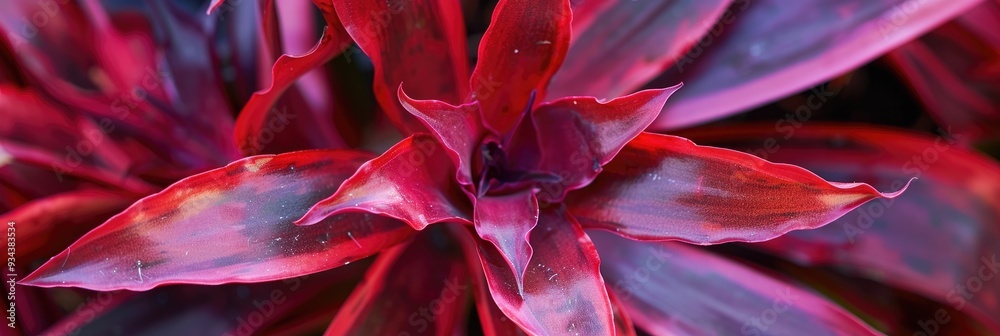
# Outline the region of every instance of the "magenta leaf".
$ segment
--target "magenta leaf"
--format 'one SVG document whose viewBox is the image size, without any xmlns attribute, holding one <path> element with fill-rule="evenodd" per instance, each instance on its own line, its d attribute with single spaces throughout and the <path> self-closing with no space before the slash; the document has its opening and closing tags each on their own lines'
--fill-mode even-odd
<svg viewBox="0 0 1000 336">
<path fill-rule="evenodd" d="M 42 333 L 46 335 L 116 335 L 189 334 L 195 325 L 201 334 L 226 335 L 271 334 L 266 331 L 276 324 L 314 309 L 313 301 L 321 298 L 323 304 L 336 307 L 346 296 L 340 288 L 353 285 L 360 280 L 363 268 L 357 268 L 353 265 L 311 275 L 253 284 L 228 284 L 213 286 L 181 285 L 156 288 L 145 292 L 116 291 L 110 292 L 82 292 L 87 298 L 85 303 Z"/>
<path fill-rule="evenodd" d="M 302 144 L 308 144 L 314 148 L 328 148 L 345 146 L 336 129 L 332 124 L 333 117 L 327 104 L 308 104 L 305 98 L 306 90 L 295 88 L 290 94 L 296 95 L 293 101 L 296 105 L 305 105 L 300 109 L 293 109 L 290 113 L 287 106 L 274 107 L 282 97 L 300 78 L 321 67 L 350 46 L 351 41 L 330 3 L 318 0 L 314 2 L 321 12 L 327 23 L 322 36 L 313 48 L 303 55 L 295 56 L 286 54 L 279 57 L 275 62 L 271 70 L 270 83 L 268 87 L 252 95 L 241 111 L 235 125 L 235 138 L 241 152 L 245 155 L 254 155 L 269 151 L 287 151 L 291 149 L 302 149 Z M 273 143 L 296 136 L 306 136 L 304 140 L 277 146 Z"/>
<path fill-rule="evenodd" d="M 549 97 L 579 96 L 594 96 L 600 98 L 613 98 L 634 92 L 644 84 L 654 78 L 675 61 L 704 35 L 721 27 L 717 20 L 727 20 L 733 16 L 733 9 L 725 10 L 732 0 L 640 1 L 618 0 L 587 0 L 573 8 L 573 34 L 569 50 L 564 62 L 549 86 Z"/>
<path fill-rule="evenodd" d="M 501 311 L 492 297 L 482 265 L 478 249 L 478 243 L 484 243 L 476 238 L 475 230 L 467 227 L 463 228 L 453 226 L 449 228 L 452 235 L 462 250 L 465 261 L 470 271 L 474 302 L 483 333 L 487 336 L 516 336 L 527 335 L 524 331 Z"/>
<path fill-rule="evenodd" d="M 886 55 L 887 59 L 907 81 L 914 92 L 938 123 L 949 127 L 948 131 L 960 135 L 963 141 L 971 142 L 981 138 L 996 138 L 1000 130 L 1000 32 L 1000 2 L 986 1 L 955 20 L 946 24 L 922 37 L 894 50 Z"/>
<path fill-rule="evenodd" d="M 424 123 L 438 141 L 448 149 L 449 155 L 457 168 L 456 177 L 459 183 L 463 185 L 472 185 L 472 168 L 473 153 L 478 150 L 478 141 L 483 138 L 486 132 L 481 123 L 478 104 L 474 102 L 458 106 L 452 106 L 445 102 L 434 100 L 415 100 L 406 95 L 400 86 L 398 93 L 399 100 L 405 109 Z"/>
<path fill-rule="evenodd" d="M 159 82 L 156 86 L 171 84 L 176 96 L 170 103 L 169 112 L 199 140 L 212 146 L 205 146 L 207 150 L 219 153 L 217 158 L 224 162 L 231 158 L 239 157 L 238 150 L 230 141 L 234 128 L 232 110 L 227 101 L 221 76 L 211 52 L 189 52 L 193 49 L 214 50 L 214 23 L 198 13 L 193 17 L 173 2 L 155 2 L 150 2 L 151 24 L 160 28 L 169 40 L 164 49 L 164 57 L 170 70 L 170 78 L 155 78 Z"/>
<path fill-rule="evenodd" d="M 902 186 L 910 177 L 919 176 L 901 197 L 870 202 L 829 225 L 815 230 L 796 231 L 769 242 L 749 245 L 802 264 L 829 265 L 923 295 L 976 317 L 992 330 L 1000 330 L 1000 287 L 985 284 L 973 296 L 967 296 L 962 288 L 978 288 L 977 283 L 988 277 L 995 258 L 1000 258 L 1000 245 L 995 244 L 1000 235 L 1000 166 L 994 160 L 962 148 L 962 139 L 934 138 L 892 130 L 860 127 L 856 125 L 811 125 L 797 130 L 792 140 L 781 143 L 779 149 L 769 153 L 758 150 L 764 140 L 782 137 L 774 132 L 773 125 L 759 125 L 690 134 L 694 138 L 707 143 L 748 149 L 766 155 L 771 160 L 801 165 L 823 176 L 846 180 L 865 180 L 880 186 Z M 825 139 L 839 139 L 833 143 Z"/>
<path fill-rule="evenodd" d="M 522 284 L 525 271 L 532 256 L 532 249 L 529 242 L 531 230 L 536 226 L 539 219 L 539 205 L 534 193 L 529 190 L 502 196 L 489 196 L 479 197 L 476 202 L 474 223 L 477 234 L 484 240 L 492 243 L 507 262 L 515 277 L 518 284 Z"/>
<path fill-rule="evenodd" d="M 465 332 L 466 302 L 471 295 L 469 271 L 459 248 L 448 241 L 447 231 L 438 228 L 425 231 L 410 243 L 394 247 L 382 253 L 369 269 L 363 282 L 356 287 L 327 329 L 324 335 L 417 335 L 425 333 L 429 335 L 453 335 Z M 434 276 L 414 276 L 426 274 Z"/>
<path fill-rule="evenodd" d="M 546 87 L 565 57 L 569 44 L 572 13 L 568 1 L 551 1 L 535 2 L 524 0 L 501 0 L 494 10 L 491 22 L 479 45 L 477 64 L 469 83 L 473 98 L 479 101 L 485 125 L 497 134 L 505 134 L 515 127 L 525 109 L 532 103 L 532 92 L 538 92 L 533 104 L 537 105 L 544 100 Z"/>
<path fill-rule="evenodd" d="M 708 32 L 690 51 L 649 86 L 656 87 L 684 81 L 686 88 L 672 98 L 652 127 L 659 130 L 679 128 L 719 118 L 754 107 L 808 88 L 859 66 L 897 47 L 971 8 L 983 0 L 928 0 L 924 1 L 902 0 L 826 0 L 791 2 L 776 0 L 735 0 L 730 9 L 733 15 L 720 19 L 722 24 Z"/>
<path fill-rule="evenodd" d="M 532 230 L 530 242 L 533 252 L 522 282 L 517 278 L 499 250 L 489 242 L 478 240 L 478 249 L 490 291 L 500 310 L 523 329 L 534 334 L 578 333 L 583 334 L 612 334 L 614 327 L 612 309 L 599 268 L 600 261 L 592 243 L 579 225 L 563 208 L 548 208 L 541 210 L 537 226 Z"/>
<path fill-rule="evenodd" d="M 454 182 L 454 169 L 442 146 L 429 135 L 421 133 L 410 137 L 397 144 L 380 156 L 362 165 L 355 174 L 346 180 L 337 191 L 311 208 L 297 223 L 310 226 L 337 214 L 364 212 L 383 215 L 402 220 L 418 230 L 423 230 L 427 225 L 440 222 L 470 223 L 468 200 Z"/>
<path fill-rule="evenodd" d="M 375 67 L 374 91 L 380 106 L 394 124 L 405 132 L 423 131 L 421 123 L 404 111 L 393 93 L 402 83 L 410 94 L 419 99 L 434 99 L 457 105 L 466 98 L 467 90 L 465 84 L 469 75 L 469 68 L 465 46 L 465 33 L 460 4 L 454 1 L 438 0 L 422 0 L 407 2 L 375 1 L 354 1 L 334 0 L 334 5 L 348 33 L 371 60 Z"/>
<path fill-rule="evenodd" d="M 823 297 L 749 268 L 685 244 L 660 242 L 639 242 L 618 237 L 610 233 L 594 232 L 593 236 L 602 256 L 602 273 L 606 276 L 609 286 L 620 298 L 626 310 L 638 326 L 654 334 L 677 334 L 704 335 L 732 333 L 738 330 L 745 335 L 794 335 L 798 334 L 835 335 L 879 335 L 877 331 L 843 309 Z"/>
<path fill-rule="evenodd" d="M 714 244 L 732 241 L 756 242 L 772 239 L 793 230 L 810 229 L 825 225 L 866 202 L 875 199 L 890 199 L 899 195 L 905 187 L 893 193 L 881 193 L 864 183 L 831 183 L 800 167 L 771 163 L 752 155 L 727 149 L 698 146 L 686 139 L 674 136 L 643 133 L 624 148 L 590 186 L 568 195 L 567 205 L 585 227 L 605 229 L 633 239 L 646 240 L 678 240 L 698 244 Z"/>
<path fill-rule="evenodd" d="M 31 223 L 16 228 L 17 257 L 26 260 L 43 257 L 47 258 L 56 253 L 65 246 L 109 217 L 119 212 L 135 201 L 138 197 L 131 195 L 97 189 L 80 189 L 33 200 L 20 206 L 12 211 L 0 214 L 0 223 Z"/>
<path fill-rule="evenodd" d="M 540 195 L 545 201 L 556 202 L 561 201 L 567 191 L 578 189 L 590 183 L 601 171 L 601 167 L 610 162 L 626 144 L 642 132 L 656 117 L 665 102 L 681 85 L 669 88 L 644 91 L 604 102 L 592 97 L 569 97 L 542 104 L 532 112 L 531 116 L 541 149 L 541 170 L 559 175 L 560 181 L 546 184 Z"/>
<path fill-rule="evenodd" d="M 626 308 L 622 302 L 614 292 L 608 288 L 608 294 L 611 304 L 612 310 L 614 315 L 615 331 L 615 336 L 636 336 L 636 329 L 631 318 L 627 313 Z"/>
<path fill-rule="evenodd" d="M 156 187 L 127 173 L 134 163 L 131 157 L 120 148 L 121 143 L 107 135 L 108 124 L 96 123 L 87 118 L 59 109 L 38 93 L 5 85 L 0 85 L 0 112 L 4 117 L 4 122 L 0 124 L 0 167 L 11 161 L 33 166 L 51 173 L 35 177 L 32 185 L 56 185 L 72 177 L 141 194 L 155 191 Z"/>
<path fill-rule="evenodd" d="M 292 223 L 312 205 L 330 193 L 369 156 L 358 152 L 326 150 L 251 157 L 234 162 L 229 165 L 184 179 L 156 194 L 144 198 L 84 236 L 23 280 L 23 284 L 45 287 L 71 286 L 97 290 L 147 290 L 156 286 L 175 283 L 214 284 L 233 282 L 260 282 L 297 276 L 334 268 L 373 254 L 408 237 L 414 231 L 402 223 L 386 218 L 364 214 L 351 214 L 335 217 L 308 227 L 297 226 Z"/>
</svg>

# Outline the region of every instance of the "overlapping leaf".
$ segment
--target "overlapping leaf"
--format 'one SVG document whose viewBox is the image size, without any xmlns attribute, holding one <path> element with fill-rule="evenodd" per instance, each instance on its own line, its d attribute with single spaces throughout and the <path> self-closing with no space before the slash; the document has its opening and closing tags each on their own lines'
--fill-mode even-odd
<svg viewBox="0 0 1000 336">
<path fill-rule="evenodd" d="M 989 274 L 1000 272 L 994 261 L 1000 258 L 1000 249 L 995 243 L 1000 237 L 1000 214 L 996 210 L 1000 201 L 1000 167 L 996 162 L 957 146 L 959 139 L 933 138 L 884 129 L 860 128 L 856 125 L 815 125 L 799 129 L 790 141 L 781 143 L 767 155 L 768 159 L 801 165 L 827 178 L 846 180 L 865 180 L 883 188 L 901 185 L 914 175 L 919 177 L 902 196 L 892 199 L 873 201 L 827 226 L 816 230 L 797 231 L 767 243 L 749 245 L 800 263 L 834 266 L 926 296 L 975 316 L 995 330 L 1000 330 L 996 317 L 1000 315 L 1000 287 L 990 284 L 998 278 Z M 758 152 L 764 142 L 779 138 L 768 125 L 688 134 L 702 142 Z M 968 288 L 979 288 L 972 296 Z"/>
<path fill-rule="evenodd" d="M 175 283 L 214 284 L 230 282 L 258 282 L 297 276 L 333 268 L 373 254 L 408 237 L 412 230 L 403 223 L 386 218 L 365 214 L 350 214 L 334 217 L 312 226 L 302 227 L 293 224 L 311 205 L 328 195 L 369 156 L 364 154 L 342 151 L 304 151 L 273 156 L 267 155 L 242 159 L 227 166 L 187 178 L 154 195 L 144 198 L 86 235 L 24 279 L 22 283 L 45 287 L 70 286 L 101 290 L 127 289 L 146 290 L 159 285 Z"/>
<path fill-rule="evenodd" d="M 608 0 L 586 0 L 573 7 L 572 40 L 565 61 L 553 79 L 549 87 L 551 97 L 578 96 L 591 96 L 606 99 L 622 96 L 633 92 L 658 75 L 680 57 L 705 34 L 712 34 L 733 18 L 733 9 L 726 10 L 732 0 L 646 1 Z"/>
<path fill-rule="evenodd" d="M 631 238 L 643 240 L 679 240 L 699 244 L 713 244 L 731 241 L 762 241 L 772 239 L 793 230 L 817 228 L 830 222 L 870 200 L 895 198 L 905 189 L 901 184 L 894 193 L 880 193 L 868 184 L 829 182 L 800 167 L 771 163 L 751 155 L 726 149 L 698 146 L 686 139 L 673 136 L 643 133 L 624 148 L 591 185 L 568 196 L 567 205 L 585 227 L 606 229 Z"/>
<path fill-rule="evenodd" d="M 847 71 L 897 47 L 971 8 L 983 0 L 931 0 L 923 1 L 901 0 L 828 0 L 789 2 L 778 0 L 736 0 L 731 7 L 732 15 L 700 39 L 685 56 L 680 58 L 663 74 L 651 83 L 651 87 L 661 87 L 684 81 L 686 85 L 667 105 L 653 127 L 660 130 L 678 128 L 726 116 L 802 90 Z"/>
<path fill-rule="evenodd" d="M 747 267 L 680 243 L 644 243 L 620 238 L 608 233 L 596 232 L 593 236 L 603 258 L 602 268 L 611 289 L 618 294 L 637 325 L 655 334 L 709 335 L 739 331 L 745 335 L 796 334 L 839 335 L 878 335 L 875 330 L 827 299 L 788 283 L 774 279 Z"/>
</svg>

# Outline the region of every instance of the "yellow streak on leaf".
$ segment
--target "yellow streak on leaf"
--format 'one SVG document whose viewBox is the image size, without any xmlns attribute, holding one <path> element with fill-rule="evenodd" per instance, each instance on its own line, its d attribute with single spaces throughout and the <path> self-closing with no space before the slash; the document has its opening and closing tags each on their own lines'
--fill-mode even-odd
<svg viewBox="0 0 1000 336">
<path fill-rule="evenodd" d="M 13 161 L 13 157 L 8 153 L 1 147 L 0 148 L 0 167 L 2 167 Z"/>
<path fill-rule="evenodd" d="M 272 159 L 271 157 L 260 158 L 251 160 L 244 164 L 244 168 L 253 173 L 256 173 L 261 167 Z"/>
<path fill-rule="evenodd" d="M 818 196 L 818 199 L 825 204 L 829 206 L 842 206 L 848 204 L 850 204 L 863 199 L 868 198 L 868 195 L 859 193 L 844 193 L 842 194 L 826 194 Z"/>
<path fill-rule="evenodd" d="M 223 198 L 221 191 L 210 191 L 206 190 L 197 193 L 193 193 L 185 199 L 179 204 L 178 209 L 180 212 L 180 217 L 185 219 L 201 213 L 206 209 L 216 204 L 219 200 Z"/>
</svg>

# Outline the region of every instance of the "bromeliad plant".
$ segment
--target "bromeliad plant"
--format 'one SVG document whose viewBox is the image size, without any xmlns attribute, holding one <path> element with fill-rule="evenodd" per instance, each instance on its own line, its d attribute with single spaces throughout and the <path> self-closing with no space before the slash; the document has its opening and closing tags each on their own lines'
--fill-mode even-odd
<svg viewBox="0 0 1000 336">
<path fill-rule="evenodd" d="M 773 240 L 791 231 L 820 228 L 869 201 L 895 199 L 907 186 L 905 179 L 885 194 L 867 184 L 829 182 L 800 167 L 770 162 L 739 151 L 695 145 L 682 137 L 644 132 L 651 124 L 671 124 L 657 119 L 671 95 L 684 93 L 682 86 L 638 91 L 609 100 L 566 94 L 577 83 L 566 79 L 583 72 L 588 61 L 566 57 L 573 48 L 586 48 L 588 42 L 574 42 L 578 30 L 586 36 L 597 12 L 614 18 L 614 6 L 596 1 L 572 8 L 568 1 L 499 1 L 479 46 L 477 63 L 470 75 L 461 42 L 462 28 L 457 5 L 449 2 L 408 3 L 316 1 L 329 24 L 318 46 L 305 56 L 277 59 L 272 87 L 250 98 L 236 122 L 235 137 L 245 155 L 261 151 L 254 145 L 242 147 L 281 113 L 270 108 L 295 78 L 334 56 L 348 37 L 359 45 L 375 66 L 374 92 L 381 109 L 408 136 L 378 156 L 350 149 L 325 149 L 252 156 L 183 179 L 136 202 L 75 242 L 20 282 L 31 286 L 144 291 L 161 285 L 260 282 L 293 278 L 335 268 L 378 254 L 365 277 L 331 322 L 326 334 L 449 334 L 464 330 L 470 295 L 485 334 L 635 334 L 635 324 L 653 333 L 792 333 L 819 328 L 832 334 L 870 334 L 879 332 L 845 309 L 812 292 L 789 286 L 777 295 L 770 290 L 787 284 L 715 254 L 668 240 L 702 245 Z M 632 91 L 658 73 L 628 68 L 625 88 L 612 77 L 595 78 L 586 91 Z M 756 317 L 776 300 L 783 300 L 782 322 L 776 325 Z M 718 18 L 730 3 L 721 1 L 697 10 Z M 761 248 L 781 255 L 782 248 L 773 244 Z M 723 92 L 737 98 L 746 86 Z M 326 141 L 328 147 L 344 146 L 342 142 Z M 680 101 L 703 105 L 702 98 Z M 718 303 L 733 305 L 734 314 Z M 734 3 L 730 10 L 749 7 Z M 756 104 L 757 97 L 739 104 Z"/>
<path fill-rule="evenodd" d="M 472 96 L 460 107 L 436 100 L 413 100 L 400 90 L 400 101 L 430 132 L 414 134 L 361 166 L 341 184 L 332 174 L 344 175 L 367 157 L 350 151 L 303 152 L 253 157 L 185 179 L 139 202 L 92 231 L 22 281 L 35 286 L 76 286 L 101 290 L 148 289 L 161 284 L 273 280 L 307 274 L 354 261 L 395 245 L 431 224 L 447 222 L 469 225 L 493 303 L 513 322 L 530 334 L 614 334 L 613 307 L 599 269 L 599 254 L 584 229 L 605 229 L 636 240 L 680 240 L 699 244 L 769 240 L 791 230 L 819 227 L 872 199 L 896 197 L 863 184 L 829 183 L 801 168 L 769 163 L 746 153 L 696 146 L 682 138 L 641 132 L 656 118 L 670 94 L 680 87 L 645 91 L 604 102 L 591 97 L 569 97 L 543 103 L 548 81 L 558 69 L 569 45 L 571 14 L 569 2 L 520 3 L 500 2 L 481 44 L 478 65 L 470 77 Z M 826 312 L 844 332 L 872 332 L 864 323 Z M 335 321 L 330 330 L 375 332 L 374 326 Z M 398 219 L 410 228 L 380 218 L 357 216 L 358 211 Z M 332 196 L 314 205 L 312 198 L 339 184 Z M 484 93 L 474 88 L 481 83 L 497 83 L 496 91 Z M 204 225 L 229 225 L 231 232 L 203 230 Z M 295 227 L 291 223 L 310 205 L 310 209 Z M 374 268 L 400 261 L 379 261 Z"/>
</svg>

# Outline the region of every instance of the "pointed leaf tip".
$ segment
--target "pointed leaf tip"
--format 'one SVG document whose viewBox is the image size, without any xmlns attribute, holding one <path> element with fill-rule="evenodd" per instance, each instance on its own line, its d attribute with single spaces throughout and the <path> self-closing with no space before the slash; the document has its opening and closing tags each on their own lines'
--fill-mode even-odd
<svg viewBox="0 0 1000 336">
<path fill-rule="evenodd" d="M 878 198 L 893 198 L 903 193 L 909 184 L 898 183 L 899 190 L 883 194 L 868 184 L 829 182 L 799 166 L 770 162 L 747 153 L 721 148 L 699 146 L 686 139 L 673 136 L 643 133 L 625 147 L 591 185 L 567 196 L 567 205 L 585 227 L 609 230 L 630 238 L 642 240 L 677 240 L 704 245 L 735 241 L 754 242 L 770 240 L 794 230 L 813 229 L 826 225 L 867 202 Z"/>
<path fill-rule="evenodd" d="M 354 212 L 362 212 L 387 216 L 404 221 L 417 230 L 422 230 L 428 225 L 445 221 L 465 223 L 471 223 L 466 199 L 454 182 L 454 167 L 440 144 L 427 134 L 421 133 L 403 140 L 380 156 L 365 163 L 330 196 L 316 204 L 295 223 L 299 225 L 310 225 L 335 215 Z"/>
<path fill-rule="evenodd" d="M 331 269 L 373 254 L 408 238 L 414 231 L 402 222 L 377 216 L 353 214 L 331 218 L 321 223 L 306 227 L 292 225 L 291 221 L 305 213 L 309 206 L 330 193 L 370 155 L 349 151 L 317 150 L 244 158 L 226 166 L 186 178 L 157 193 L 142 199 L 81 238 L 22 280 L 23 284 L 42 287 L 77 287 L 103 291 L 121 289 L 141 291 L 165 284 L 217 284 L 233 282 L 259 282 L 287 278 Z"/>
</svg>

